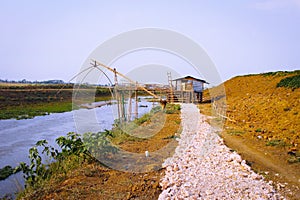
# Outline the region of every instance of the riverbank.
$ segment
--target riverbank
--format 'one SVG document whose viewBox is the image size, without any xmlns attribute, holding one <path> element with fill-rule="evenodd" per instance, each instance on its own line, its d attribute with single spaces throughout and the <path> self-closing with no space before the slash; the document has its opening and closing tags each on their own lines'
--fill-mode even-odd
<svg viewBox="0 0 300 200">
<path fill-rule="evenodd" d="M 73 119 L 75 113 L 84 113 L 88 115 L 95 115 L 102 124 L 89 124 L 86 130 L 82 129 L 82 134 L 89 131 L 96 132 L 108 130 L 112 129 L 112 126 L 114 122 L 114 118 L 113 111 L 115 104 L 114 104 L 91 109 L 82 109 L 69 112 L 59 113 L 55 113 L 44 116 L 38 116 L 31 119 L 17 120 L 13 119 L 7 120 L 0 120 L 0 125 L 1 129 L 0 134 L 1 138 L 0 151 L 0 169 L 7 165 L 14 167 L 18 165 L 22 161 L 29 162 L 28 155 L 28 150 L 38 141 L 44 139 L 48 141 L 50 145 L 55 146 L 55 140 L 57 137 L 65 135 L 69 132 L 78 132 L 75 126 L 74 117 Z M 11 176 L 7 179 L 0 182 L 0 197 L 7 193 L 13 193 L 20 190 L 24 186 L 24 181 L 21 174 Z M 138 117 L 140 117 L 144 114 L 149 112 L 153 106 L 158 105 L 146 101 L 142 96 L 138 105 L 147 105 L 147 107 L 140 107 Z"/>
<path fill-rule="evenodd" d="M 55 173 L 55 175 L 33 187 L 27 188 L 20 198 L 25 199 L 78 199 L 128 199 L 136 197 L 140 199 L 157 199 L 159 194 L 161 193 L 161 189 L 159 185 L 159 181 L 163 175 L 164 170 L 158 165 L 154 165 L 145 166 L 150 169 L 146 172 L 141 173 L 133 172 L 124 172 L 105 167 L 98 162 L 92 161 L 86 161 L 88 162 L 77 163 L 73 163 L 69 170 Z M 180 111 L 178 110 L 178 106 L 174 107 L 169 105 L 165 111 L 166 119 L 161 130 L 156 134 L 148 139 L 135 139 L 128 136 L 111 134 L 115 136 L 111 140 L 114 144 L 118 144 L 121 148 L 134 153 L 138 153 L 142 159 L 153 159 L 154 152 L 160 149 L 170 142 L 175 141 L 176 135 L 178 135 L 180 131 Z M 148 129 L 154 128 L 152 123 L 157 116 L 153 115 L 154 118 L 149 118 L 140 125 Z M 149 150 L 150 158 L 145 157 L 145 149 Z M 71 159 L 69 165 L 68 162 L 64 165 L 69 166 Z"/>
</svg>

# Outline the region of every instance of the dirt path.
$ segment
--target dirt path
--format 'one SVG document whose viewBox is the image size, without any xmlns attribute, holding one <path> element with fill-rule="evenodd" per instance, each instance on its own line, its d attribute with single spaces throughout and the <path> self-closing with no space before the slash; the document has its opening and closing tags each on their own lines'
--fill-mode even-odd
<svg viewBox="0 0 300 200">
<path fill-rule="evenodd" d="M 223 141 L 206 121 L 206 117 L 200 114 L 196 106 L 192 104 L 183 104 L 181 116 L 183 129 L 179 143 L 174 155 L 165 162 L 166 174 L 160 184 L 164 190 L 158 199 L 280 199 L 280 196 L 270 184 L 265 181 L 261 175 L 256 174 L 236 152 L 232 152 L 228 147 L 224 145 Z"/>
</svg>

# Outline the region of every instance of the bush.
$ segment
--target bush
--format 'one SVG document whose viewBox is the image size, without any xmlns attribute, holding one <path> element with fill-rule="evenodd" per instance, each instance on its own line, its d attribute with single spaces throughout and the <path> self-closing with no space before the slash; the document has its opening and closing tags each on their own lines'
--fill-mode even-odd
<svg viewBox="0 0 300 200">
<path fill-rule="evenodd" d="M 83 141 L 87 150 L 93 155 L 93 157 L 97 158 L 103 154 L 112 153 L 117 153 L 118 151 L 118 149 L 112 145 L 111 144 L 107 137 L 111 137 L 114 138 L 115 136 L 113 131 L 105 130 L 104 132 L 92 133 L 85 133 L 83 136 Z"/>
<path fill-rule="evenodd" d="M 25 187 L 33 187 L 38 186 L 41 181 L 46 180 L 51 177 L 51 175 L 56 173 L 59 171 L 65 171 L 65 166 L 61 164 L 73 156 L 77 157 L 77 161 L 79 160 L 84 161 L 92 158 L 90 154 L 84 145 L 80 137 L 79 136 L 81 135 L 71 132 L 65 137 L 62 136 L 56 139 L 56 143 L 60 146 L 61 152 L 53 147 L 49 146 L 47 140 L 41 140 L 36 143 L 33 147 L 29 149 L 29 153 L 30 165 L 23 162 L 18 166 L 14 169 L 14 173 L 19 172 L 17 171 L 22 171 L 26 180 Z M 51 169 L 51 164 L 47 164 L 43 163 L 42 154 L 47 156 L 50 161 L 54 161 L 55 164 L 52 166 L 56 166 L 55 169 Z"/>
</svg>

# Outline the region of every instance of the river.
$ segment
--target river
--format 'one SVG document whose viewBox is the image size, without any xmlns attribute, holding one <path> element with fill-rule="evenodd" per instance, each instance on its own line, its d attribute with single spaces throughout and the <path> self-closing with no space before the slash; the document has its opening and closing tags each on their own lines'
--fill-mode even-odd
<svg viewBox="0 0 300 200">
<path fill-rule="evenodd" d="M 60 136 L 64 136 L 69 132 L 80 132 L 76 130 L 79 125 L 75 123 L 73 116 L 84 113 L 84 115 L 96 115 L 97 124 L 88 124 L 84 130 L 87 132 L 97 132 L 112 128 L 114 120 L 113 110 L 115 109 L 115 105 L 109 105 L 91 109 L 82 109 L 69 112 L 59 113 L 55 113 L 44 116 L 38 116 L 32 119 L 17 120 L 13 119 L 7 120 L 0 120 L 0 136 L 1 140 L 0 145 L 0 169 L 7 165 L 11 165 L 13 168 L 23 161 L 28 162 L 28 151 L 38 140 L 45 139 L 53 146 L 56 138 Z M 0 198 L 8 193 L 12 194 L 19 190 L 23 189 L 24 181 L 22 173 L 17 174 L 9 177 L 8 179 L 0 181 Z M 147 102 L 145 98 L 141 98 L 139 105 L 145 105 L 139 108 L 139 116 L 149 112 L 153 105 L 151 102 Z"/>
</svg>

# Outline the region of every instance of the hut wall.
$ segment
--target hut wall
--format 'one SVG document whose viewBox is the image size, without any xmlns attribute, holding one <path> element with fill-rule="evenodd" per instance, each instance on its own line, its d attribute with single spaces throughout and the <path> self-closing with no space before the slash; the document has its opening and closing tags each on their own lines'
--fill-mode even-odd
<svg viewBox="0 0 300 200">
<path fill-rule="evenodd" d="M 203 90 L 203 84 L 204 86 L 203 82 L 195 81 L 193 81 L 193 88 L 194 92 L 202 92 Z"/>
</svg>

